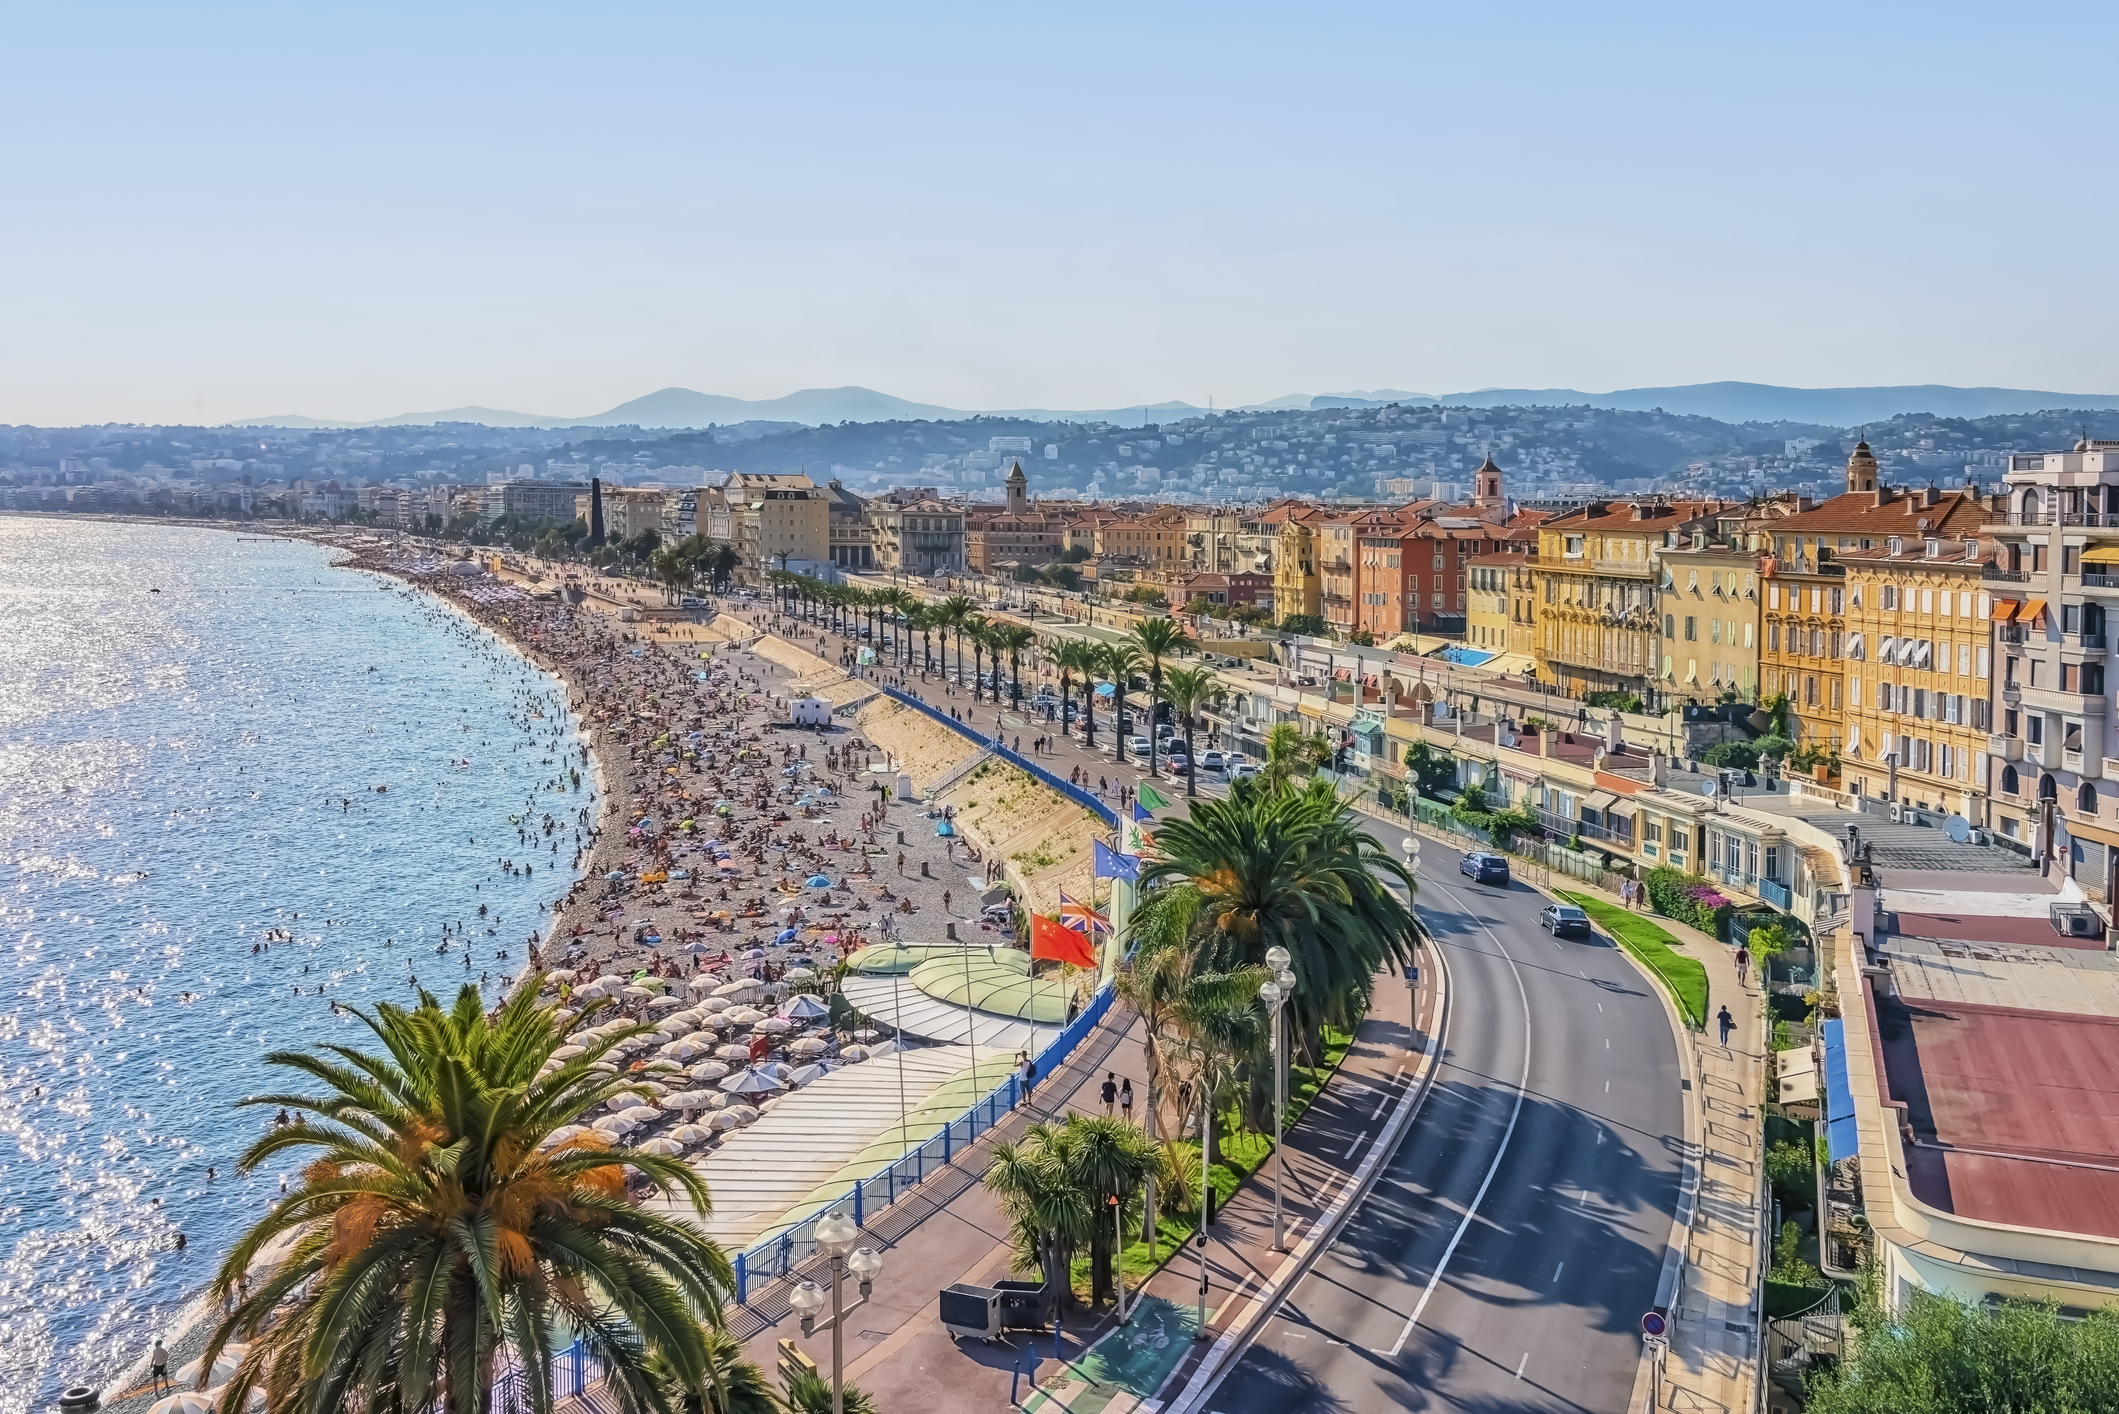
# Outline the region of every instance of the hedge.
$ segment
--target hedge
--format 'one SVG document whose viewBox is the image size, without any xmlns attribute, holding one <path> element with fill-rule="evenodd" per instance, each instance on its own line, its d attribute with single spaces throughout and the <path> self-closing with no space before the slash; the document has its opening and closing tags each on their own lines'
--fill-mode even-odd
<svg viewBox="0 0 2119 1414">
<path fill-rule="evenodd" d="M 1734 903 L 1700 876 L 1687 874 L 1671 866 L 1659 866 L 1648 871 L 1643 878 L 1650 902 L 1657 912 L 1687 924 L 1718 940 L 1724 938 L 1726 921 L 1735 908 Z"/>
</svg>

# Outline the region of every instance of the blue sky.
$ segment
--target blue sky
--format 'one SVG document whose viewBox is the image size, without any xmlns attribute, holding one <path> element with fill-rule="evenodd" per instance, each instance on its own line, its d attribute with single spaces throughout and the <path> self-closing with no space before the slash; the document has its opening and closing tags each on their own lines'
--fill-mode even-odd
<svg viewBox="0 0 2119 1414">
<path fill-rule="evenodd" d="M 850 382 L 953 407 L 1100 407 L 1167 397 L 1232 402 L 1353 388 L 1614 387 L 1736 378 L 1805 385 L 1940 382 L 2115 392 L 2112 102 L 2094 64 L 2119 29 L 2112 6 L 873 6 L 249 6 L 17 5 L 0 99 L 0 421 L 217 420 L 285 412 L 364 418 L 467 404 L 584 415 L 669 384 L 752 398 Z"/>
</svg>

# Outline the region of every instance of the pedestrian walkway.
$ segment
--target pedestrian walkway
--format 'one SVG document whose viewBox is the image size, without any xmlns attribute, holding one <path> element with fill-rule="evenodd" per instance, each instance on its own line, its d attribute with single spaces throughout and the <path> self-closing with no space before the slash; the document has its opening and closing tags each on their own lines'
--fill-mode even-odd
<svg viewBox="0 0 2119 1414">
<path fill-rule="evenodd" d="M 1756 970 L 1739 982 L 1734 948 L 1662 915 L 1649 915 L 1705 967 L 1708 981 L 1707 1028 L 1683 1034 L 1681 1054 L 1687 1068 L 1686 1175 L 1680 1201 L 1680 1243 L 1666 1267 L 1656 1300 L 1669 1325 L 1669 1347 L 1658 1374 L 1644 1361 L 1632 1408 L 1643 1408 L 1653 1388 L 1657 1406 L 1682 1414 L 1746 1414 L 1755 1407 L 1759 1376 L 1761 1264 L 1770 1260 L 1764 1229 L 1763 1122 L 1758 1108 L 1764 1087 L 1765 1001 Z M 1587 894 L 1621 907 L 1616 896 L 1573 879 L 1564 879 L 1567 892 Z M 1736 1023 L 1727 1046 L 1722 1045 L 1714 1017 L 1726 1005 Z"/>
</svg>

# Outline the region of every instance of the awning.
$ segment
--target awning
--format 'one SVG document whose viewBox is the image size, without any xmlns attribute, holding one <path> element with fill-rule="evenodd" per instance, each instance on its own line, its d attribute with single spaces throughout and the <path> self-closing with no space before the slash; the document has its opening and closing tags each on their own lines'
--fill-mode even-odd
<svg viewBox="0 0 2119 1414">
<path fill-rule="evenodd" d="M 1825 1106 L 1827 1151 L 1831 1163 L 1857 1157 L 1859 1152 L 1855 1115 L 1849 1080 L 1843 1020 L 1836 1018 L 1824 1022 L 1820 1029 L 1825 1053 Z"/>
<path fill-rule="evenodd" d="M 1862 661 L 1864 657 L 1864 636 L 1862 632 L 1857 631 L 1848 635 L 1845 646 L 1844 655 L 1848 660 Z"/>
<path fill-rule="evenodd" d="M 2045 610 L 2046 602 L 2043 598 L 2032 598 L 2026 601 L 2018 617 L 2017 622 L 2027 628 L 2036 628 Z"/>
<path fill-rule="evenodd" d="M 1378 686 L 1378 679 L 1376 674 L 1367 674 L 1362 677 L 1361 682 L 1363 686 L 1372 688 Z"/>
<path fill-rule="evenodd" d="M 1616 794 L 1609 791 L 1593 791 L 1582 800 L 1583 808 L 1596 810 L 1600 812 L 1609 810 L 1616 802 Z"/>
<path fill-rule="evenodd" d="M 1634 819 L 1639 809 L 1636 803 L 1628 799 L 1622 797 L 1615 799 L 1613 804 L 1605 808 L 1607 816 L 1617 818 Z"/>
<path fill-rule="evenodd" d="M 2119 544 L 2102 544 L 2087 548 L 2080 558 L 2083 564 L 2109 563 L 2119 562 Z"/>
<path fill-rule="evenodd" d="M 2021 601 L 2002 599 L 1997 599 L 1994 603 L 1990 616 L 1992 622 L 2007 623 L 2014 619 Z"/>
<path fill-rule="evenodd" d="M 1351 669 L 1340 668 L 1334 670 L 1332 674 L 1334 680 L 1344 682 L 1351 680 Z"/>
</svg>

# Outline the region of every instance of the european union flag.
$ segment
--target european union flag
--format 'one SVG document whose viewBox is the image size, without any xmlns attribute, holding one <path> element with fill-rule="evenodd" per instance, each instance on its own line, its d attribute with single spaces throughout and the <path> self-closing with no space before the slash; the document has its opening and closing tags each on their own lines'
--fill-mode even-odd
<svg viewBox="0 0 2119 1414">
<path fill-rule="evenodd" d="M 1121 879 L 1138 882 L 1138 862 L 1135 858 L 1117 853 L 1098 840 L 1094 843 L 1093 872 L 1095 878 Z"/>
</svg>

